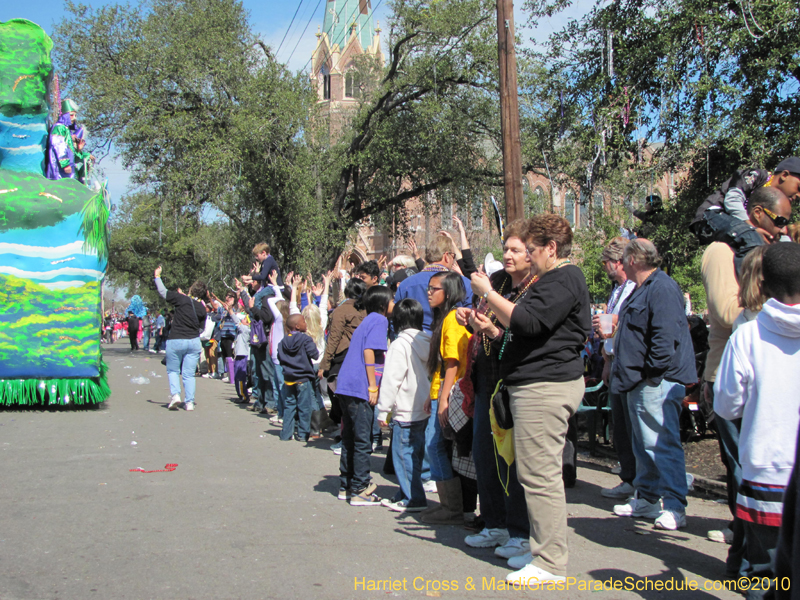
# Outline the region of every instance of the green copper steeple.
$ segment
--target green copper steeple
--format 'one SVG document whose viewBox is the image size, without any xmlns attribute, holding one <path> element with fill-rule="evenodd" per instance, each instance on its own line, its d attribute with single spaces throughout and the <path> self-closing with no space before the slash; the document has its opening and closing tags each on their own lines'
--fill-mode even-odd
<svg viewBox="0 0 800 600">
<path fill-rule="evenodd" d="M 363 49 L 365 50 L 372 44 L 374 33 L 374 27 L 372 15 L 372 9 L 370 0 L 327 0 L 323 28 L 323 32 L 327 34 L 331 47 L 337 44 L 343 49 L 354 28 Z"/>
</svg>

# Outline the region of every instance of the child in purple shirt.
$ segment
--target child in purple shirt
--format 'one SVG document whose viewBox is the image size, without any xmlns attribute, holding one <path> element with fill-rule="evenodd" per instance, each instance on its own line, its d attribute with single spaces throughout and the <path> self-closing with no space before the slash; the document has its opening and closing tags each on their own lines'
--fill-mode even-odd
<svg viewBox="0 0 800 600">
<path fill-rule="evenodd" d="M 381 376 L 383 371 L 384 355 L 387 349 L 388 321 L 385 316 L 392 298 L 390 288 L 383 286 L 373 286 L 367 290 L 363 300 L 367 315 L 353 334 L 348 351 L 339 373 L 336 392 L 342 407 L 342 449 L 340 463 L 340 482 L 339 499 L 349 499 L 352 506 L 365 506 L 380 505 L 380 500 L 374 493 L 376 485 L 371 483 L 370 470 L 370 456 L 372 452 L 372 429 L 374 418 L 374 408 L 377 403 Z"/>
</svg>

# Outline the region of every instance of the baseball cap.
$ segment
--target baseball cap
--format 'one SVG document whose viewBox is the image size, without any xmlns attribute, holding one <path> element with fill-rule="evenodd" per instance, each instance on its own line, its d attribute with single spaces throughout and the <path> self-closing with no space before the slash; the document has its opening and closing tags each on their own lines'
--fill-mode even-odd
<svg viewBox="0 0 800 600">
<path fill-rule="evenodd" d="M 776 174 L 787 171 L 795 175 L 800 177 L 800 158 L 796 157 L 789 157 L 780 162 L 775 169 L 774 172 Z"/>
</svg>

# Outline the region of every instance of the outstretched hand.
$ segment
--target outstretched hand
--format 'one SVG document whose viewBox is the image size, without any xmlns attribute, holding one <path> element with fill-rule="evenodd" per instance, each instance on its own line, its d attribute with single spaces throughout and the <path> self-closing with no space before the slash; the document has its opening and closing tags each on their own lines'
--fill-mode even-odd
<svg viewBox="0 0 800 600">
<path fill-rule="evenodd" d="M 162 270 L 162 266 L 160 265 L 155 269 L 154 274 L 155 278 L 160 278 Z"/>
<path fill-rule="evenodd" d="M 268 277 L 270 284 L 274 286 L 275 285 L 277 284 L 277 271 L 273 269 L 269 274 Z"/>
</svg>

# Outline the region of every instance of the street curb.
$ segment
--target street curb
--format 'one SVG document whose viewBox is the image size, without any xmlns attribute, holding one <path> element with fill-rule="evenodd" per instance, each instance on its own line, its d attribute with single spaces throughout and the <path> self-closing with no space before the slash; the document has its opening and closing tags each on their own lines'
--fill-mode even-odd
<svg viewBox="0 0 800 600">
<path fill-rule="evenodd" d="M 723 499 L 727 499 L 727 485 L 724 483 L 709 479 L 700 476 L 694 475 L 693 485 L 696 490 L 698 489 L 704 492 L 718 497 Z"/>
<path fill-rule="evenodd" d="M 694 478 L 693 485 L 697 491 L 723 499 L 727 499 L 727 486 L 725 483 L 710 479 L 697 475 L 691 474 Z M 610 449 L 597 445 L 595 448 L 596 453 L 602 455 L 607 458 L 616 459 L 616 454 Z"/>
</svg>

